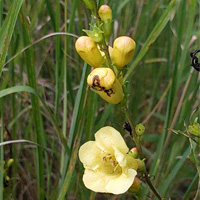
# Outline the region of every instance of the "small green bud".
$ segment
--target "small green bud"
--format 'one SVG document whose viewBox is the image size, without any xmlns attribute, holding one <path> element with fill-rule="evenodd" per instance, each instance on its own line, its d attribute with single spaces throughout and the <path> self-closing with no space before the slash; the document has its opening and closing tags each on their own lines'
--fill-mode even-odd
<svg viewBox="0 0 200 200">
<path fill-rule="evenodd" d="M 200 136 L 200 126 L 198 122 L 197 123 L 198 118 L 195 118 L 194 123 L 193 121 L 193 125 L 189 125 L 188 129 L 191 134 L 198 136 Z"/>
<path fill-rule="evenodd" d="M 14 160 L 13 158 L 12 158 L 8 160 L 7 163 L 7 168 L 8 168 L 13 164 Z"/>
<path fill-rule="evenodd" d="M 135 147 L 131 149 L 128 154 L 130 155 L 134 158 L 138 158 L 138 151 L 136 147 Z"/>
<path fill-rule="evenodd" d="M 96 26 L 89 25 L 93 28 L 92 32 L 91 30 L 87 30 L 83 29 L 83 30 L 93 41 L 97 43 L 101 43 L 103 40 L 103 34 L 102 36 L 103 31 L 99 30 L 101 29 Z"/>
<path fill-rule="evenodd" d="M 4 179 L 4 188 L 8 187 L 9 186 L 10 178 L 9 176 L 5 176 Z"/>
<path fill-rule="evenodd" d="M 10 181 L 10 177 L 8 176 L 6 176 L 5 179 L 6 181 Z"/>
<path fill-rule="evenodd" d="M 145 129 L 144 125 L 140 123 L 141 124 L 137 124 L 135 128 L 135 130 L 138 136 L 139 134 L 139 136 L 143 135 L 143 134 L 145 130 Z"/>
</svg>

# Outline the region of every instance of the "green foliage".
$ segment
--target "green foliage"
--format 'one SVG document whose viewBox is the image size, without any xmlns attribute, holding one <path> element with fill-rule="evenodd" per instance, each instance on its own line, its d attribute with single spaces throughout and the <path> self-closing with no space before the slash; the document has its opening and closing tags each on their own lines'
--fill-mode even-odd
<svg viewBox="0 0 200 200">
<path fill-rule="evenodd" d="M 125 118 L 121 111 L 119 106 L 108 104 L 87 87 L 86 79 L 91 69 L 76 53 L 74 45 L 77 37 L 85 34 L 81 29 L 89 29 L 90 17 L 91 13 L 80 0 L 51 1 L 47 0 L 37 1 L 29 1 L 16 0 L 12 1 L 0 1 L 0 72 L 1 76 L 0 83 L 0 127 L 1 131 L 0 144 L 0 200 L 17 199 L 84 199 L 135 199 L 130 192 L 117 197 L 109 194 L 97 194 L 85 188 L 82 181 L 83 167 L 78 158 L 78 152 L 79 146 L 89 140 L 93 140 L 95 131 L 106 125 L 111 125 L 121 132 L 130 148 L 134 147 L 134 143 L 128 138 L 126 131 L 122 128 Z M 198 72 L 191 69 L 191 62 L 190 53 L 199 48 L 200 44 L 199 22 L 200 18 L 199 11 L 200 1 L 194 0 L 160 0 L 156 1 L 144 0 L 133 1 L 129 0 L 99 0 L 98 5 L 107 4 L 112 8 L 113 18 L 113 31 L 109 45 L 119 36 L 128 35 L 136 41 L 136 49 L 134 57 L 127 67 L 127 72 L 124 78 L 126 80 L 129 108 L 134 125 L 141 123 L 145 125 L 145 133 L 141 138 L 147 166 L 151 177 L 155 177 L 152 181 L 163 198 L 180 199 L 198 199 L 198 183 L 200 171 L 198 166 L 199 138 L 195 136 L 199 129 L 199 121 L 194 124 L 189 121 L 193 112 L 199 105 L 199 85 Z M 8 186 L 4 187 L 4 164 L 11 158 L 15 159 L 7 172 L 10 179 Z M 150 197 L 155 198 L 147 185 L 141 191 L 144 200 Z M 190 137 L 184 124 L 189 126 L 195 134 Z M 196 110 L 195 117 L 199 117 L 199 110 Z M 58 32 L 49 37 L 49 33 Z M 191 139 L 195 137 L 195 141 Z"/>
</svg>

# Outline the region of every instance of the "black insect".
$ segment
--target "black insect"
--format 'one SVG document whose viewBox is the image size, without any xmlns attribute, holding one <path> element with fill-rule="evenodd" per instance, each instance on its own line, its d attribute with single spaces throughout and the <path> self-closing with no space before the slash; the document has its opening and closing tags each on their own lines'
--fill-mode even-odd
<svg viewBox="0 0 200 200">
<path fill-rule="evenodd" d="M 123 124 L 123 128 L 130 133 L 131 137 L 132 135 L 132 129 L 129 123 L 130 122 L 126 122 Z"/>
<path fill-rule="evenodd" d="M 200 71 L 200 63 L 198 63 L 198 59 L 196 55 L 196 54 L 200 52 L 200 50 L 196 50 L 195 52 L 191 53 L 190 52 L 191 59 L 192 57 L 192 62 L 191 66 L 195 67 L 193 68 L 196 69 L 198 71 Z"/>
</svg>

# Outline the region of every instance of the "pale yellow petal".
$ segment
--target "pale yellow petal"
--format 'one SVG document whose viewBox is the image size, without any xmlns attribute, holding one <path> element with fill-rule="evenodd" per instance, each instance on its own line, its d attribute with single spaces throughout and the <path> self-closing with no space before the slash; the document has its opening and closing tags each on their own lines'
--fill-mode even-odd
<svg viewBox="0 0 200 200">
<path fill-rule="evenodd" d="M 83 181 L 86 187 L 91 190 L 95 192 L 100 192 L 105 193 L 108 191 L 105 188 L 105 182 L 103 178 L 97 173 L 93 172 L 95 171 L 89 170 L 86 169 L 84 174 L 83 177 Z"/>
<path fill-rule="evenodd" d="M 87 142 L 80 147 L 79 152 L 79 158 L 81 162 L 82 162 L 85 168 L 94 169 L 96 169 L 99 165 L 100 161 L 101 163 L 102 157 L 102 153 L 103 153 L 100 149 L 96 147 L 95 141 L 89 141 Z"/>
<path fill-rule="evenodd" d="M 122 153 L 115 147 L 112 148 L 116 151 L 115 152 L 114 154 L 116 159 L 118 163 L 122 168 L 125 167 L 126 167 L 127 163 L 126 156 L 127 155 Z"/>
<path fill-rule="evenodd" d="M 115 147 L 122 153 L 127 153 L 129 149 L 128 148 L 123 138 L 119 132 L 115 129 L 113 127 L 107 126 L 102 128 L 97 132 L 96 131 L 95 137 L 96 141 L 96 145 L 104 151 L 114 154 L 114 151 L 113 147 Z"/>
<path fill-rule="evenodd" d="M 138 168 L 138 164 L 137 160 L 133 158 L 133 157 L 128 154 L 124 155 L 126 156 L 127 164 L 127 168 L 131 168 L 137 170 Z"/>
<path fill-rule="evenodd" d="M 108 183 L 106 185 L 106 189 L 108 193 L 119 194 L 125 193 L 130 187 L 132 184 L 136 175 L 137 175 L 137 172 L 133 169 L 129 169 L 128 172 L 127 176 L 123 174 L 122 174 L 118 177 L 112 178 L 114 179 L 110 179 Z"/>
</svg>

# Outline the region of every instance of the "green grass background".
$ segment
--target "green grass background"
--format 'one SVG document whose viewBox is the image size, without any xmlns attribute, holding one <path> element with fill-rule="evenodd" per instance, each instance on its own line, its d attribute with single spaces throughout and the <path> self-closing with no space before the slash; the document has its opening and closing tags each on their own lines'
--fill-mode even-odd
<svg viewBox="0 0 200 200">
<path fill-rule="evenodd" d="M 94 133 L 100 128 L 106 125 L 111 125 L 121 132 L 130 148 L 135 147 L 122 127 L 125 118 L 122 113 L 119 106 L 108 104 L 88 88 L 86 79 L 91 69 L 78 55 L 74 46 L 77 37 L 84 35 L 83 29 L 88 29 L 91 20 L 90 13 L 84 6 L 81 0 L 54 1 L 50 0 L 31 1 L 13 0 L 4 1 L 0 0 L 0 118 L 1 122 L 0 153 L 0 198 L 5 200 L 16 199 L 42 200 L 67 199 L 72 200 L 76 199 L 91 200 L 109 199 L 116 200 L 134 199 L 133 195 L 129 193 L 121 195 L 97 194 L 86 189 L 82 181 L 84 169 L 78 158 L 78 150 L 81 144 L 94 138 Z M 200 0 L 104 0 L 99 0 L 98 5 L 107 4 L 112 8 L 113 16 L 113 32 L 110 42 L 111 46 L 116 37 L 123 35 L 131 36 L 136 42 L 137 46 L 135 55 L 124 74 L 129 94 L 129 108 L 134 124 L 143 122 L 146 128 L 143 138 L 143 148 L 146 156 L 147 166 L 153 183 L 163 198 L 194 200 L 198 187 L 198 177 L 196 168 L 188 157 L 190 145 L 185 136 L 173 134 L 169 129 L 185 130 L 184 123 L 189 125 L 194 118 L 199 115 L 199 73 L 191 70 L 191 62 L 190 53 L 200 48 Z M 15 161 L 7 172 L 10 178 L 8 186 L 4 187 L 4 161 L 8 161 L 11 157 Z M 144 185 L 142 192 L 144 199 L 154 198 L 148 187 Z M 16 140 L 15 144 L 5 144 L 2 142 Z M 198 110 L 192 115 L 194 109 Z"/>
</svg>

